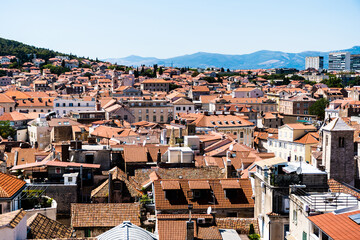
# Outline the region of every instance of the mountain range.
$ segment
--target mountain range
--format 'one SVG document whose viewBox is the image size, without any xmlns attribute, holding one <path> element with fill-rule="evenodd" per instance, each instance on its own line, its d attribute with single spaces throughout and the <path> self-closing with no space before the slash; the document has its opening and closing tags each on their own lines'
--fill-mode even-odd
<svg viewBox="0 0 360 240">
<path fill-rule="evenodd" d="M 250 54 L 234 55 L 200 52 L 171 58 L 161 59 L 153 57 L 144 57 L 132 55 L 124 58 L 113 58 L 103 59 L 104 61 L 108 61 L 112 63 L 116 63 L 120 65 L 137 66 L 145 65 L 147 66 L 155 64 L 168 66 L 181 67 L 198 67 L 202 68 L 215 67 L 221 67 L 233 69 L 256 69 L 263 68 L 261 69 L 278 68 L 290 68 L 305 69 L 305 57 L 310 56 L 324 56 L 324 68 L 327 68 L 328 62 L 328 56 L 329 52 L 308 51 L 297 53 L 289 53 L 278 51 L 261 50 Z M 360 54 L 360 46 L 355 46 L 348 49 L 329 51 L 334 52 L 344 51 L 349 52 L 352 54 Z"/>
</svg>

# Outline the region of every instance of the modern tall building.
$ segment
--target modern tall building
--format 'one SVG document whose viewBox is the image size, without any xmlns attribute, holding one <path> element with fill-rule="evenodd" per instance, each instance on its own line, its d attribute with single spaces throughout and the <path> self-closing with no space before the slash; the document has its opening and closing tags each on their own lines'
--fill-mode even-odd
<svg viewBox="0 0 360 240">
<path fill-rule="evenodd" d="M 333 53 L 329 53 L 329 71 L 349 71 L 350 69 L 350 53 L 348 52 L 335 52 Z"/>
<path fill-rule="evenodd" d="M 350 60 L 350 67 L 352 71 L 360 71 L 360 54 L 356 54 L 358 55 L 351 55 Z"/>
<path fill-rule="evenodd" d="M 305 69 L 307 69 L 312 68 L 317 70 L 320 71 L 323 69 L 324 61 L 324 57 L 322 56 L 318 56 L 314 57 L 306 57 L 305 62 Z"/>
</svg>

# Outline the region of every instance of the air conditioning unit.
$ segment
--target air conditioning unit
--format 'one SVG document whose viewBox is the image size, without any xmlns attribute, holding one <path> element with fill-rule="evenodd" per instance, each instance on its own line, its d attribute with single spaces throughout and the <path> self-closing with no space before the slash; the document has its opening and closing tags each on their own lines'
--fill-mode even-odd
<svg viewBox="0 0 360 240">
<path fill-rule="evenodd" d="M 206 223 L 205 218 L 198 218 L 197 221 L 198 224 L 205 224 Z"/>
</svg>

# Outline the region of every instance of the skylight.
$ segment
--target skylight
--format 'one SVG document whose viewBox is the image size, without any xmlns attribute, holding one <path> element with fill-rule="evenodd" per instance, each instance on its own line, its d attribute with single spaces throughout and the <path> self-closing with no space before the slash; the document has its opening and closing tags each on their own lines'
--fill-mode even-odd
<svg viewBox="0 0 360 240">
<path fill-rule="evenodd" d="M 350 215 L 349 218 L 355 222 L 355 223 L 360 224 L 360 213 L 358 214 Z"/>
</svg>

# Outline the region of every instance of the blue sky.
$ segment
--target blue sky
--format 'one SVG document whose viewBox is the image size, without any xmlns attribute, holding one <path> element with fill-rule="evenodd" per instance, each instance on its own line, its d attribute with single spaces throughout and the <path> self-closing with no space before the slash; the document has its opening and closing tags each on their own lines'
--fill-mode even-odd
<svg viewBox="0 0 360 240">
<path fill-rule="evenodd" d="M 11 39 L 37 46 L 94 58 L 124 57 L 130 55 L 135 55 L 163 58 L 195 53 L 200 51 L 205 52 L 233 54 L 243 54 L 261 50 L 276 50 L 290 52 L 299 52 L 309 50 L 325 51 L 349 48 L 355 45 L 360 45 L 360 0 L 247 0 L 226 0 L 218 1 L 210 0 L 154 1 L 90 0 L 59 0 L 55 1 L 35 0 L 7 0 L 0 3 L 2 23 L 0 27 L 0 37 Z"/>
</svg>

